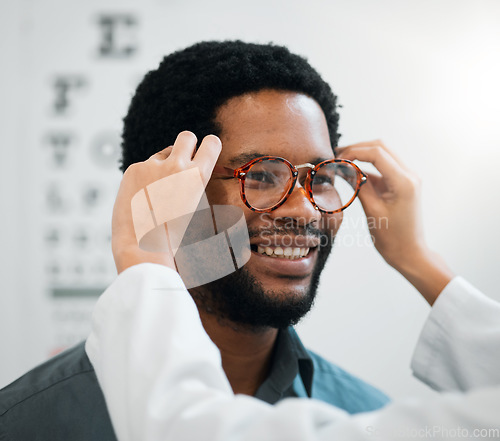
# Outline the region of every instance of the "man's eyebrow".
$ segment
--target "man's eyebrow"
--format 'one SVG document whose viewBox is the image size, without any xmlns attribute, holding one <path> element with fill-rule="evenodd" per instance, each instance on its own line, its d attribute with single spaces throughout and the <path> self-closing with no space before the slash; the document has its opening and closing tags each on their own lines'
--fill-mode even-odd
<svg viewBox="0 0 500 441">
<path fill-rule="evenodd" d="M 229 165 L 234 167 L 243 165 L 249 162 L 254 159 L 264 156 L 268 156 L 264 154 L 259 152 L 252 152 L 250 153 L 243 153 L 237 156 L 236 156 L 229 160 Z"/>
</svg>

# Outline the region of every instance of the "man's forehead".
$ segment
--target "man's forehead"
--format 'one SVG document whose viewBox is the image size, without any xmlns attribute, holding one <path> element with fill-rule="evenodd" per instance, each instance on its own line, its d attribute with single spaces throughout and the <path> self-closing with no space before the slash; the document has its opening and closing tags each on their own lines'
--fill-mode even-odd
<svg viewBox="0 0 500 441">
<path fill-rule="evenodd" d="M 239 167 L 258 157 L 267 156 L 276 156 L 285 158 L 293 164 L 311 163 L 333 158 L 333 154 L 328 129 L 323 111 L 316 101 L 305 95 L 295 92 L 268 90 L 264 90 L 232 98 L 219 109 L 217 117 L 217 122 L 220 128 L 220 136 L 223 146 L 219 163 L 228 166 Z"/>
<path fill-rule="evenodd" d="M 229 165 L 235 168 L 239 167 L 253 160 L 254 159 L 259 158 L 265 156 L 274 156 L 267 152 L 268 153 L 263 152 L 259 152 L 243 152 L 230 157 L 228 164 Z M 307 162 L 315 165 L 321 162 L 331 158 L 332 157 L 326 158 L 328 157 L 318 156 L 316 157 L 308 158 Z M 285 155 L 284 158 L 290 160 Z M 298 165 L 297 163 L 292 165 Z"/>
</svg>

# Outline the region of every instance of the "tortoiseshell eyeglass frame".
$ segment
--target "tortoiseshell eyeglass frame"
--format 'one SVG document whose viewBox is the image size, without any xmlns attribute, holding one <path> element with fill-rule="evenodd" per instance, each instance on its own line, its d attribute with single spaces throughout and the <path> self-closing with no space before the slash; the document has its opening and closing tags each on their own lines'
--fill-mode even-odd
<svg viewBox="0 0 500 441">
<path fill-rule="evenodd" d="M 284 158 L 275 156 L 263 156 L 254 159 L 238 168 L 234 169 L 219 165 L 214 166 L 214 173 L 224 176 L 238 179 L 240 184 L 240 195 L 243 202 L 251 211 L 262 213 L 267 213 L 273 211 L 285 203 L 287 199 L 293 191 L 298 178 L 299 169 L 305 168 L 309 168 L 305 179 L 304 188 L 308 199 L 316 209 L 325 214 L 332 214 L 340 212 L 346 209 L 356 198 L 362 185 L 366 183 L 367 179 L 367 175 L 355 164 L 351 161 L 342 159 L 333 159 L 323 161 L 315 165 L 310 163 L 306 163 L 295 166 Z M 265 160 L 270 161 L 278 161 L 287 165 L 290 170 L 292 178 L 292 183 L 279 202 L 269 208 L 263 209 L 254 208 L 248 201 L 245 194 L 245 180 L 249 169 L 254 165 Z M 328 211 L 321 208 L 315 203 L 311 186 L 311 182 L 318 169 L 326 163 L 348 164 L 356 169 L 357 180 L 354 194 L 348 202 L 340 208 L 332 211 Z"/>
</svg>

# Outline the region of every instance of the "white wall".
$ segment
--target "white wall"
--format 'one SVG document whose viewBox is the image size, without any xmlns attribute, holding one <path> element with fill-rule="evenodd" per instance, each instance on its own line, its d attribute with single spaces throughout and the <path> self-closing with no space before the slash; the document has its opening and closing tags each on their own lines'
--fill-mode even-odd
<svg viewBox="0 0 500 441">
<path fill-rule="evenodd" d="M 248 41 L 280 43 L 307 57 L 329 82 L 341 101 L 341 145 L 380 137 L 424 179 L 424 214 L 428 241 L 457 271 L 491 296 L 500 300 L 498 267 L 500 236 L 497 221 L 500 214 L 497 168 L 500 158 L 500 25 L 500 3 L 494 0 L 374 1 L 365 0 L 253 2 L 181 0 L 115 1 L 5 0 L 0 4 L 1 59 L 0 186 L 2 206 L 1 226 L 0 319 L 0 387 L 60 347 L 84 337 L 94 298 L 53 298 L 54 286 L 104 287 L 112 277 L 112 259 L 105 239 L 113 199 L 120 176 L 113 165 L 94 162 L 92 152 L 100 136 L 110 136 L 111 149 L 134 87 L 145 71 L 156 67 L 163 55 L 202 39 L 240 38 Z M 308 346 L 395 396 L 430 393 L 410 376 L 409 365 L 412 349 L 429 308 L 409 284 L 387 266 L 366 241 L 366 229 L 358 224 L 362 208 L 357 204 L 349 210 L 338 243 L 324 273 L 319 299 L 314 310 L 298 328 Z M 97 51 L 103 35 L 96 22 L 100 14 L 131 13 L 139 25 L 117 33 L 118 45 L 137 45 L 137 52 L 129 58 L 100 58 Z M 86 84 L 70 93 L 71 107 L 66 115 L 56 115 L 53 110 L 55 77 L 62 74 L 82 75 Z M 64 169 L 53 166 L 46 137 L 55 130 L 75 134 L 75 143 Z M 47 193 L 54 183 L 68 203 L 65 212 L 57 213 L 47 208 Z M 102 193 L 95 207 L 84 207 L 81 194 L 96 184 Z M 61 245 L 49 247 L 44 238 L 52 227 L 61 228 Z M 82 248 L 75 245 L 74 234 L 88 230 L 90 245 Z M 55 262 L 61 263 L 63 274 L 56 279 L 46 269 Z M 353 237 L 362 244 L 350 244 Z M 82 275 L 74 270 L 80 264 Z"/>
</svg>

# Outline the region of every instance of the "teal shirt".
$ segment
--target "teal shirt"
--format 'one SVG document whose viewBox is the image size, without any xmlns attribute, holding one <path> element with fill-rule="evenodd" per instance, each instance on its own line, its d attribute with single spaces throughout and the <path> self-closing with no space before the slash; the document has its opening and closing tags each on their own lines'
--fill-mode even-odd
<svg viewBox="0 0 500 441">
<path fill-rule="evenodd" d="M 0 391 L 0 440 L 75 441 L 116 441 L 116 439 L 102 393 L 93 370 L 82 343 L 37 367 Z M 294 330 L 290 328 L 279 332 L 273 353 L 269 376 L 257 391 L 256 397 L 269 403 L 273 404 L 286 397 L 312 397 L 340 407 L 350 413 L 367 411 L 379 408 L 388 402 L 388 398 L 381 392 L 304 348 Z"/>
<path fill-rule="evenodd" d="M 273 355 L 270 374 L 254 396 L 272 404 L 284 398 L 291 397 L 306 397 L 318 399 L 338 407 L 352 414 L 379 409 L 390 401 L 384 393 L 304 347 L 293 327 L 279 332 Z"/>
</svg>

